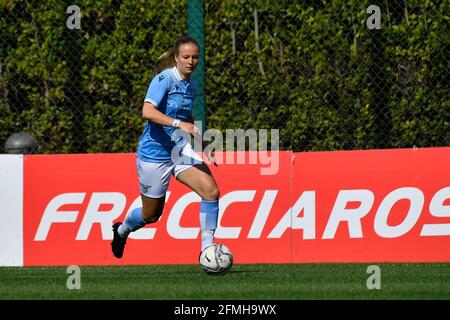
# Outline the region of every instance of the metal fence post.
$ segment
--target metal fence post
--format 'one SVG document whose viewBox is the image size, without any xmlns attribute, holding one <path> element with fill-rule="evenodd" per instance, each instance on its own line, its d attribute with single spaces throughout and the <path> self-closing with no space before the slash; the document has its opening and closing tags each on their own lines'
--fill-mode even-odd
<svg viewBox="0 0 450 320">
<path fill-rule="evenodd" d="M 206 125 L 205 104 L 205 70 L 204 55 L 205 51 L 204 28 L 204 0 L 188 0 L 188 33 L 197 40 L 200 46 L 200 57 L 198 66 L 191 79 L 197 84 L 197 92 L 194 104 L 193 114 L 195 121 L 202 121 L 202 131 L 204 131 Z"/>
</svg>

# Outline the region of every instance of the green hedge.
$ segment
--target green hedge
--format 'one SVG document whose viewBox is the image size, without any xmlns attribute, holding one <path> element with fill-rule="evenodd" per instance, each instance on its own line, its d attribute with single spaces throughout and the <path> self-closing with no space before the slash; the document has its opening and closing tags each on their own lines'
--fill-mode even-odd
<svg viewBox="0 0 450 320">
<path fill-rule="evenodd" d="M 210 0 L 205 3 L 207 128 L 280 128 L 280 148 L 298 151 L 440 146 L 450 145 L 450 94 L 448 76 L 449 65 L 448 52 L 449 6 L 447 1 L 384 1 L 379 4 L 382 14 L 382 29 L 369 31 L 366 26 L 368 2 L 352 0 L 314 1 L 264 1 Z M 7 137 L 14 132 L 28 131 L 40 142 L 42 153 L 113 152 L 134 152 L 144 123 L 140 116 L 143 98 L 153 74 L 154 61 L 186 30 L 187 1 L 102 1 L 90 0 L 76 1 L 82 12 L 81 30 L 68 30 L 66 9 L 73 2 L 52 0 L 34 1 L 2 0 L 0 6 L 0 153 Z M 254 17 L 255 7 L 259 21 L 259 55 L 256 47 Z"/>
</svg>

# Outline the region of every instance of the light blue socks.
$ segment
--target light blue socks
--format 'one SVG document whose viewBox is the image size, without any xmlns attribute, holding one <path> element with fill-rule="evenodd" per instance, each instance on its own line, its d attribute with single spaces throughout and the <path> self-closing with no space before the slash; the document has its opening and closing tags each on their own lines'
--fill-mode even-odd
<svg viewBox="0 0 450 320">
<path fill-rule="evenodd" d="M 142 218 L 142 213 L 141 215 L 142 208 L 136 208 L 132 210 L 130 214 L 128 214 L 124 221 L 122 225 L 120 225 L 117 231 L 118 231 L 119 235 L 123 238 L 127 237 L 130 232 L 135 231 L 144 226 L 148 223 Z"/>
<path fill-rule="evenodd" d="M 218 200 L 214 200 L 210 201 L 202 199 L 200 205 L 200 218 L 201 234 L 202 244 L 201 249 L 202 251 L 209 245 L 213 244 L 214 238 L 214 233 L 217 227 L 218 215 L 219 209 L 218 204 Z"/>
<path fill-rule="evenodd" d="M 218 215 L 219 209 L 218 204 L 218 200 L 214 200 L 210 201 L 206 200 L 201 200 L 200 207 L 200 216 L 201 238 L 202 241 L 201 246 L 201 250 L 203 250 L 208 246 L 214 243 L 214 233 L 217 227 Z M 137 230 L 147 224 L 145 220 L 143 219 L 141 214 L 142 208 L 137 208 L 132 210 L 130 214 L 127 215 L 123 224 L 119 226 L 118 231 L 119 235 L 124 238 L 128 236 L 129 233 Z"/>
</svg>

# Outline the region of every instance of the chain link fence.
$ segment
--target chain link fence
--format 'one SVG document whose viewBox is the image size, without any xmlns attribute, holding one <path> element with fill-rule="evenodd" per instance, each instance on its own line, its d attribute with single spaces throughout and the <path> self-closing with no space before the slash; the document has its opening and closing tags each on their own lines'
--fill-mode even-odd
<svg viewBox="0 0 450 320">
<path fill-rule="evenodd" d="M 280 129 L 279 149 L 299 151 L 450 146 L 449 29 L 449 1 L 416 0 L 378 1 L 325 1 L 211 0 L 204 3 L 206 128 L 220 129 Z M 156 59 L 172 45 L 179 36 L 187 31 L 187 15 L 188 1 L 112 1 L 27 1 L 5 0 L 0 2 L 0 152 L 6 152 L 5 141 L 14 133 L 27 131 L 37 142 L 35 153 L 134 152 L 144 124 L 141 114 L 142 103 L 149 83 L 153 76 Z"/>
</svg>

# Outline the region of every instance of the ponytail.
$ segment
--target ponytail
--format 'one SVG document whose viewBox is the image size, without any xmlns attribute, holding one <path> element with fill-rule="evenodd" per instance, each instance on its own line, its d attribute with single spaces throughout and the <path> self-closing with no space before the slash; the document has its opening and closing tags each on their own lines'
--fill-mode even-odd
<svg viewBox="0 0 450 320">
<path fill-rule="evenodd" d="M 164 53 L 157 59 L 156 64 L 156 73 L 159 73 L 164 70 L 168 68 L 170 68 L 176 65 L 175 57 L 176 53 L 176 51 L 175 47 L 172 47 Z"/>
</svg>

